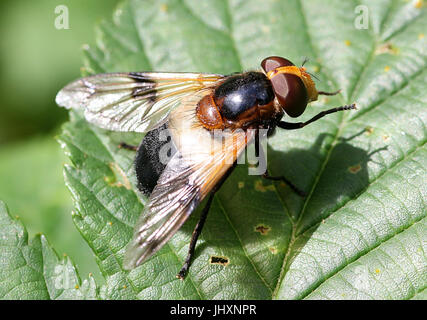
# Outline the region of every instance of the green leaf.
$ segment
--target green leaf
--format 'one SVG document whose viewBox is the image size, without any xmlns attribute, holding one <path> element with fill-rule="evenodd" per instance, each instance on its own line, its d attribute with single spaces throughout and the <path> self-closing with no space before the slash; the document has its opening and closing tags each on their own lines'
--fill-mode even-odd
<svg viewBox="0 0 427 320">
<path fill-rule="evenodd" d="M 359 110 L 331 115 L 301 130 L 289 131 L 280 130 L 269 140 L 268 157 L 269 172 L 273 175 L 284 175 L 309 194 L 301 199 L 283 184 L 264 181 L 258 176 L 248 176 L 247 166 L 238 166 L 216 196 L 196 250 L 196 256 L 185 282 L 174 278 L 185 258 L 191 233 L 199 217 L 200 208 L 158 254 L 131 272 L 123 271 L 122 264 L 124 251 L 146 199 L 136 191 L 132 164 L 134 153 L 116 148 L 121 141 L 137 144 L 143 136 L 108 132 L 91 126 L 74 112 L 60 139 L 73 164 L 65 168 L 66 183 L 72 194 L 76 208 L 73 221 L 94 252 L 107 284 L 101 289 L 101 298 L 180 299 L 399 299 L 424 298 L 427 285 L 426 233 L 427 165 L 427 111 L 427 67 L 427 17 L 426 8 L 413 1 L 371 1 L 309 0 L 234 1 L 167 0 L 161 3 L 153 1 L 124 1 L 115 13 L 112 22 L 104 22 L 98 28 L 98 45 L 85 52 L 86 73 L 143 70 L 227 73 L 258 68 L 261 60 L 268 55 L 282 55 L 299 65 L 305 56 L 311 58 L 306 68 L 318 75 L 318 90 L 343 90 L 339 96 L 323 98 L 310 106 L 302 118 L 304 120 L 329 107 L 357 102 Z M 355 29 L 356 8 L 360 4 L 369 9 L 369 29 Z M 226 266 L 209 264 L 211 255 L 227 257 L 230 263 Z"/>
<path fill-rule="evenodd" d="M 97 299 L 97 291 L 95 283 L 92 277 L 87 280 L 81 281 L 71 260 L 66 256 L 59 258 L 44 236 L 40 234 L 29 242 L 27 231 L 20 221 L 11 217 L 4 203 L 0 201 L 0 270 L 2 270 L 0 277 L 0 299 Z"/>
<path fill-rule="evenodd" d="M 90 249 L 75 228 L 69 214 L 72 210 L 72 203 L 67 189 L 64 184 L 62 171 L 64 162 L 68 160 L 52 136 L 46 137 L 35 137 L 30 140 L 5 146 L 0 149 L 0 197 L 27 227 L 29 238 L 41 231 L 54 245 L 57 251 L 67 253 L 79 267 L 81 274 L 93 273 L 96 280 L 102 280 Z"/>
</svg>

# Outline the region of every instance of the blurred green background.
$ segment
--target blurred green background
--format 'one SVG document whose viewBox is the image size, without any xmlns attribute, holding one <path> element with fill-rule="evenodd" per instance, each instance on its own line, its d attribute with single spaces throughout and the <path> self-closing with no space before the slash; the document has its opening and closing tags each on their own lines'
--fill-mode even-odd
<svg viewBox="0 0 427 320">
<path fill-rule="evenodd" d="M 59 132 L 61 124 L 66 121 L 68 116 L 66 111 L 57 107 L 54 101 L 57 91 L 68 82 L 80 76 L 82 57 L 81 49 L 83 44 L 91 44 L 95 43 L 94 24 L 103 18 L 109 18 L 118 0 L 102 0 L 102 6 L 98 0 L 1 0 L 0 5 L 0 101 L 0 199 L 6 202 L 11 212 L 19 216 L 27 227 L 31 237 L 36 233 L 40 232 L 46 235 L 59 254 L 65 253 L 71 257 L 77 265 L 83 278 L 91 271 L 99 282 L 101 278 L 92 253 L 72 223 L 71 216 L 72 205 L 70 195 L 64 184 L 62 173 L 62 166 L 67 160 L 54 137 Z M 69 30 L 59 30 L 55 28 L 55 8 L 60 5 L 66 5 L 69 12 Z"/>
</svg>

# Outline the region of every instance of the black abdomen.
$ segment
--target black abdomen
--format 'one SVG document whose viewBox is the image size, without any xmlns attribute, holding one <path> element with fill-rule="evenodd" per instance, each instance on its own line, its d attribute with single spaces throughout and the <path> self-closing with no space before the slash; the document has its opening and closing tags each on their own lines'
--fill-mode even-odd
<svg viewBox="0 0 427 320">
<path fill-rule="evenodd" d="M 166 140 L 161 141 L 159 134 L 164 130 L 167 130 L 167 123 L 158 128 L 150 131 L 147 133 L 138 148 L 135 159 L 135 170 L 138 183 L 138 187 L 141 192 L 148 196 L 150 195 L 156 185 L 159 178 L 166 166 L 165 160 L 161 159 L 161 148 L 167 144 L 171 147 L 171 151 L 166 155 L 170 158 L 176 151 L 176 149 L 171 141 L 169 133 Z"/>
<path fill-rule="evenodd" d="M 230 77 L 216 89 L 214 95 L 216 104 L 221 106 L 221 114 L 226 118 L 230 120 L 234 120 L 243 112 L 257 105 L 266 105 L 274 99 L 274 94 L 271 83 L 263 73 L 259 72 L 250 72 Z"/>
</svg>

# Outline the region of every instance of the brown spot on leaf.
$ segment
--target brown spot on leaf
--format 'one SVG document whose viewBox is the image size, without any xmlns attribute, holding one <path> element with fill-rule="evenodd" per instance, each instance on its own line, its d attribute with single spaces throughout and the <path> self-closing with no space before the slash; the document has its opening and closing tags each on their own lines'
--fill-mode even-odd
<svg viewBox="0 0 427 320">
<path fill-rule="evenodd" d="M 117 187 L 124 187 L 129 190 L 131 189 L 131 185 L 126 175 L 123 171 L 115 162 L 108 163 L 110 168 L 114 175 L 110 176 L 106 176 L 104 179 L 110 186 Z"/>
<path fill-rule="evenodd" d="M 375 130 L 371 127 L 366 127 L 365 130 L 365 134 L 367 135 L 371 135 L 374 131 Z"/>
<path fill-rule="evenodd" d="M 361 170 L 361 166 L 360 164 L 356 164 L 356 165 L 349 167 L 348 170 L 350 173 L 355 174 Z"/>
<path fill-rule="evenodd" d="M 267 191 L 274 191 L 274 185 L 270 184 L 271 185 L 264 186 L 262 180 L 258 179 L 260 180 L 255 181 L 255 185 L 254 186 L 256 191 L 263 192 L 263 193 Z"/>
<path fill-rule="evenodd" d="M 376 55 L 387 54 L 385 53 L 396 55 L 399 53 L 399 49 L 391 43 L 390 42 L 386 42 L 376 48 L 375 53 Z"/>
<path fill-rule="evenodd" d="M 276 255 L 278 251 L 277 248 L 273 247 L 269 247 L 270 252 L 275 255 L 275 253 Z"/>
<path fill-rule="evenodd" d="M 326 104 L 331 100 L 327 97 L 322 97 L 321 100 L 323 104 Z"/>
<path fill-rule="evenodd" d="M 263 235 L 267 235 L 271 229 L 269 226 L 264 225 L 260 224 L 261 225 L 258 225 L 254 228 L 255 232 L 258 232 Z"/>
</svg>

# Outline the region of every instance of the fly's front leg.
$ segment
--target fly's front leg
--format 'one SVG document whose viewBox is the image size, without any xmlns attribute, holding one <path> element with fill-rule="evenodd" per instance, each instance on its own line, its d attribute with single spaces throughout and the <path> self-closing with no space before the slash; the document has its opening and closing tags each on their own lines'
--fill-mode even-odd
<svg viewBox="0 0 427 320">
<path fill-rule="evenodd" d="M 285 177 L 283 176 L 270 176 L 267 172 L 265 173 L 264 173 L 262 177 L 269 180 L 277 181 L 281 181 L 285 183 L 287 185 L 297 194 L 302 197 L 304 197 L 308 194 L 306 192 L 302 190 L 297 187 Z"/>
<path fill-rule="evenodd" d="M 261 176 L 264 178 L 269 180 L 280 181 L 284 182 L 286 184 L 297 194 L 302 197 L 306 197 L 306 193 L 298 188 L 285 177 L 283 176 L 270 176 L 267 171 Z M 257 158 L 258 156 L 259 161 L 266 161 L 265 153 L 263 148 L 261 144 L 259 142 L 259 132 L 258 130 L 255 134 L 255 151 Z M 267 168 L 267 165 L 263 167 Z"/>
<path fill-rule="evenodd" d="M 289 130 L 300 129 L 311 123 L 316 121 L 329 114 L 341 111 L 356 109 L 356 105 L 352 103 L 351 105 L 347 105 L 335 108 L 330 109 L 319 113 L 309 120 L 305 122 L 291 123 L 283 121 L 277 122 L 277 126 L 283 129 Z M 277 180 L 285 182 L 294 192 L 303 197 L 305 197 L 306 193 L 298 188 L 289 181 L 286 177 L 282 176 L 271 176 L 266 172 L 263 176 L 264 178 L 272 180 Z M 322 94 L 333 95 L 339 92 L 328 93 L 322 92 Z M 263 152 L 261 147 L 258 149 Z"/>
<path fill-rule="evenodd" d="M 336 112 L 348 110 L 357 109 L 355 104 L 350 104 L 352 105 L 347 105 L 335 108 L 330 109 L 319 113 L 315 116 L 306 122 L 290 123 L 284 121 L 280 121 L 277 125 L 279 127 L 283 129 L 289 130 L 298 129 L 302 128 L 311 123 L 316 121 L 329 114 L 335 113 Z"/>
</svg>

